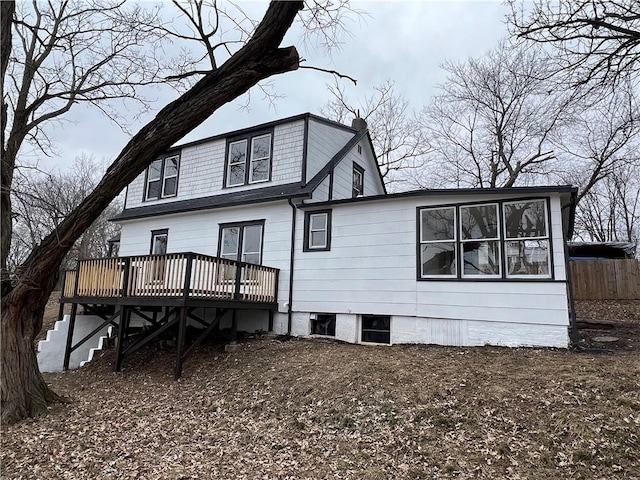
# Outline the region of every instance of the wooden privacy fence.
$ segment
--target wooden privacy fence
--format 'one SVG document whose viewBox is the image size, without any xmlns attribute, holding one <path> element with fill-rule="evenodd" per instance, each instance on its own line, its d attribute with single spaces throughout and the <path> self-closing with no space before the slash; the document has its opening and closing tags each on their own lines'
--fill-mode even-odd
<svg viewBox="0 0 640 480">
<path fill-rule="evenodd" d="M 252 302 L 277 302 L 278 269 L 252 264 L 192 253 L 170 254 L 82 260 L 78 262 L 78 269 L 67 271 L 64 279 L 63 298 L 78 297 L 116 298 L 121 297 L 165 297 L 206 298 Z"/>
<path fill-rule="evenodd" d="M 640 261 L 633 259 L 617 259 L 615 260 L 581 261 L 572 261 L 570 265 L 575 299 L 588 300 L 621 299 L 640 299 Z"/>
</svg>

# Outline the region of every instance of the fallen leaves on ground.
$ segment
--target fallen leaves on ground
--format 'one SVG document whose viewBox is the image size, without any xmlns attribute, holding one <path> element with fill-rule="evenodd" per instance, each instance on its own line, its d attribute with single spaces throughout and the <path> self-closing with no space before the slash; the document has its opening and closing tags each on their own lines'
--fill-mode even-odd
<svg viewBox="0 0 640 480">
<path fill-rule="evenodd" d="M 269 338 L 244 342 L 237 351 L 226 353 L 216 346 L 203 346 L 186 362 L 182 380 L 172 380 L 174 354 L 148 347 L 125 360 L 123 373 L 112 374 L 114 356 L 112 350 L 82 369 L 45 376 L 56 391 L 74 399 L 73 403 L 54 406 L 46 417 L 2 428 L 2 479 L 232 479 L 237 478 L 276 479 L 497 478 L 520 479 L 530 478 L 640 479 L 640 364 L 637 351 L 602 355 L 547 349 L 461 348 L 414 345 L 371 347 L 319 340 L 296 339 L 281 343 Z"/>
</svg>

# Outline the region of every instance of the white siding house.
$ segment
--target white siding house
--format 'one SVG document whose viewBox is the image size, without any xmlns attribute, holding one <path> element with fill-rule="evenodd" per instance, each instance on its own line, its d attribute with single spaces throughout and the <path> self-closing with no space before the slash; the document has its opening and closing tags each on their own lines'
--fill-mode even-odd
<svg viewBox="0 0 640 480">
<path fill-rule="evenodd" d="M 359 130 L 309 114 L 305 114 L 175 147 L 128 186 L 125 209 L 114 220 L 122 225 L 119 256 L 190 252 L 236 259 L 279 269 L 277 303 L 272 328 L 275 333 L 303 336 L 322 335 L 353 343 L 428 343 L 465 346 L 483 345 L 568 347 L 570 326 L 564 246 L 572 228 L 575 189 L 568 186 L 525 187 L 506 189 L 424 190 L 387 195 L 367 130 Z M 266 327 L 267 318 L 260 312 L 244 313 L 246 328 Z"/>
</svg>

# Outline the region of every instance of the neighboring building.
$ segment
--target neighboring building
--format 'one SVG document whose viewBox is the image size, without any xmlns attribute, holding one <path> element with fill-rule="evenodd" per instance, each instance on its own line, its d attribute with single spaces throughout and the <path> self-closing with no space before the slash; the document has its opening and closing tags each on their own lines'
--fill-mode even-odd
<svg viewBox="0 0 640 480">
<path fill-rule="evenodd" d="M 178 146 L 160 157 L 128 187 L 124 211 L 113 219 L 121 225 L 119 256 L 139 261 L 150 254 L 180 257 L 181 252 L 195 252 L 211 259 L 207 267 L 194 264 L 191 274 L 177 274 L 193 293 L 208 289 L 204 276 L 215 274 L 216 285 L 232 281 L 224 262 L 246 262 L 276 269 L 277 287 L 262 309 L 245 310 L 240 302 L 232 306 L 238 310 L 235 327 L 240 330 L 267 330 L 299 336 L 322 335 L 353 343 L 431 343 L 447 345 L 567 346 L 569 321 L 564 242 L 571 234 L 576 189 L 569 186 L 524 187 L 501 189 L 423 190 L 387 195 L 366 126 L 359 130 L 308 113 Z M 163 295 L 162 285 L 174 274 L 165 262 L 159 267 L 129 267 L 129 285 L 146 275 L 147 297 Z M 262 291 L 265 272 L 251 274 L 233 269 L 237 289 Z M 223 305 L 219 299 L 193 304 L 202 319 L 218 315 Z M 78 301 L 79 295 L 68 294 L 67 301 Z M 219 326 L 231 320 L 218 317 Z"/>
</svg>

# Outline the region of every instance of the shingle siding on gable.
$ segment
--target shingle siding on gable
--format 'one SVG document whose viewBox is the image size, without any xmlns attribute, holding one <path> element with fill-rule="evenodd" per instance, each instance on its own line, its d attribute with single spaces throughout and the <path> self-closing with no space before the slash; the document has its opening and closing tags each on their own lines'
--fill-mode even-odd
<svg viewBox="0 0 640 480">
<path fill-rule="evenodd" d="M 177 196 L 165 199 L 143 202 L 143 193 L 145 177 L 145 171 L 140 175 L 129 185 L 127 197 L 126 208 L 198 198 L 217 194 L 258 188 L 301 181 L 304 138 L 304 119 L 274 127 L 273 150 L 271 170 L 271 181 L 223 189 L 223 182 L 225 170 L 226 139 L 219 139 L 206 143 L 184 147 L 181 153 Z"/>
<path fill-rule="evenodd" d="M 307 182 L 324 167 L 331 158 L 353 137 L 355 133 L 322 123 L 310 118 L 309 121 L 307 163 Z"/>
</svg>

